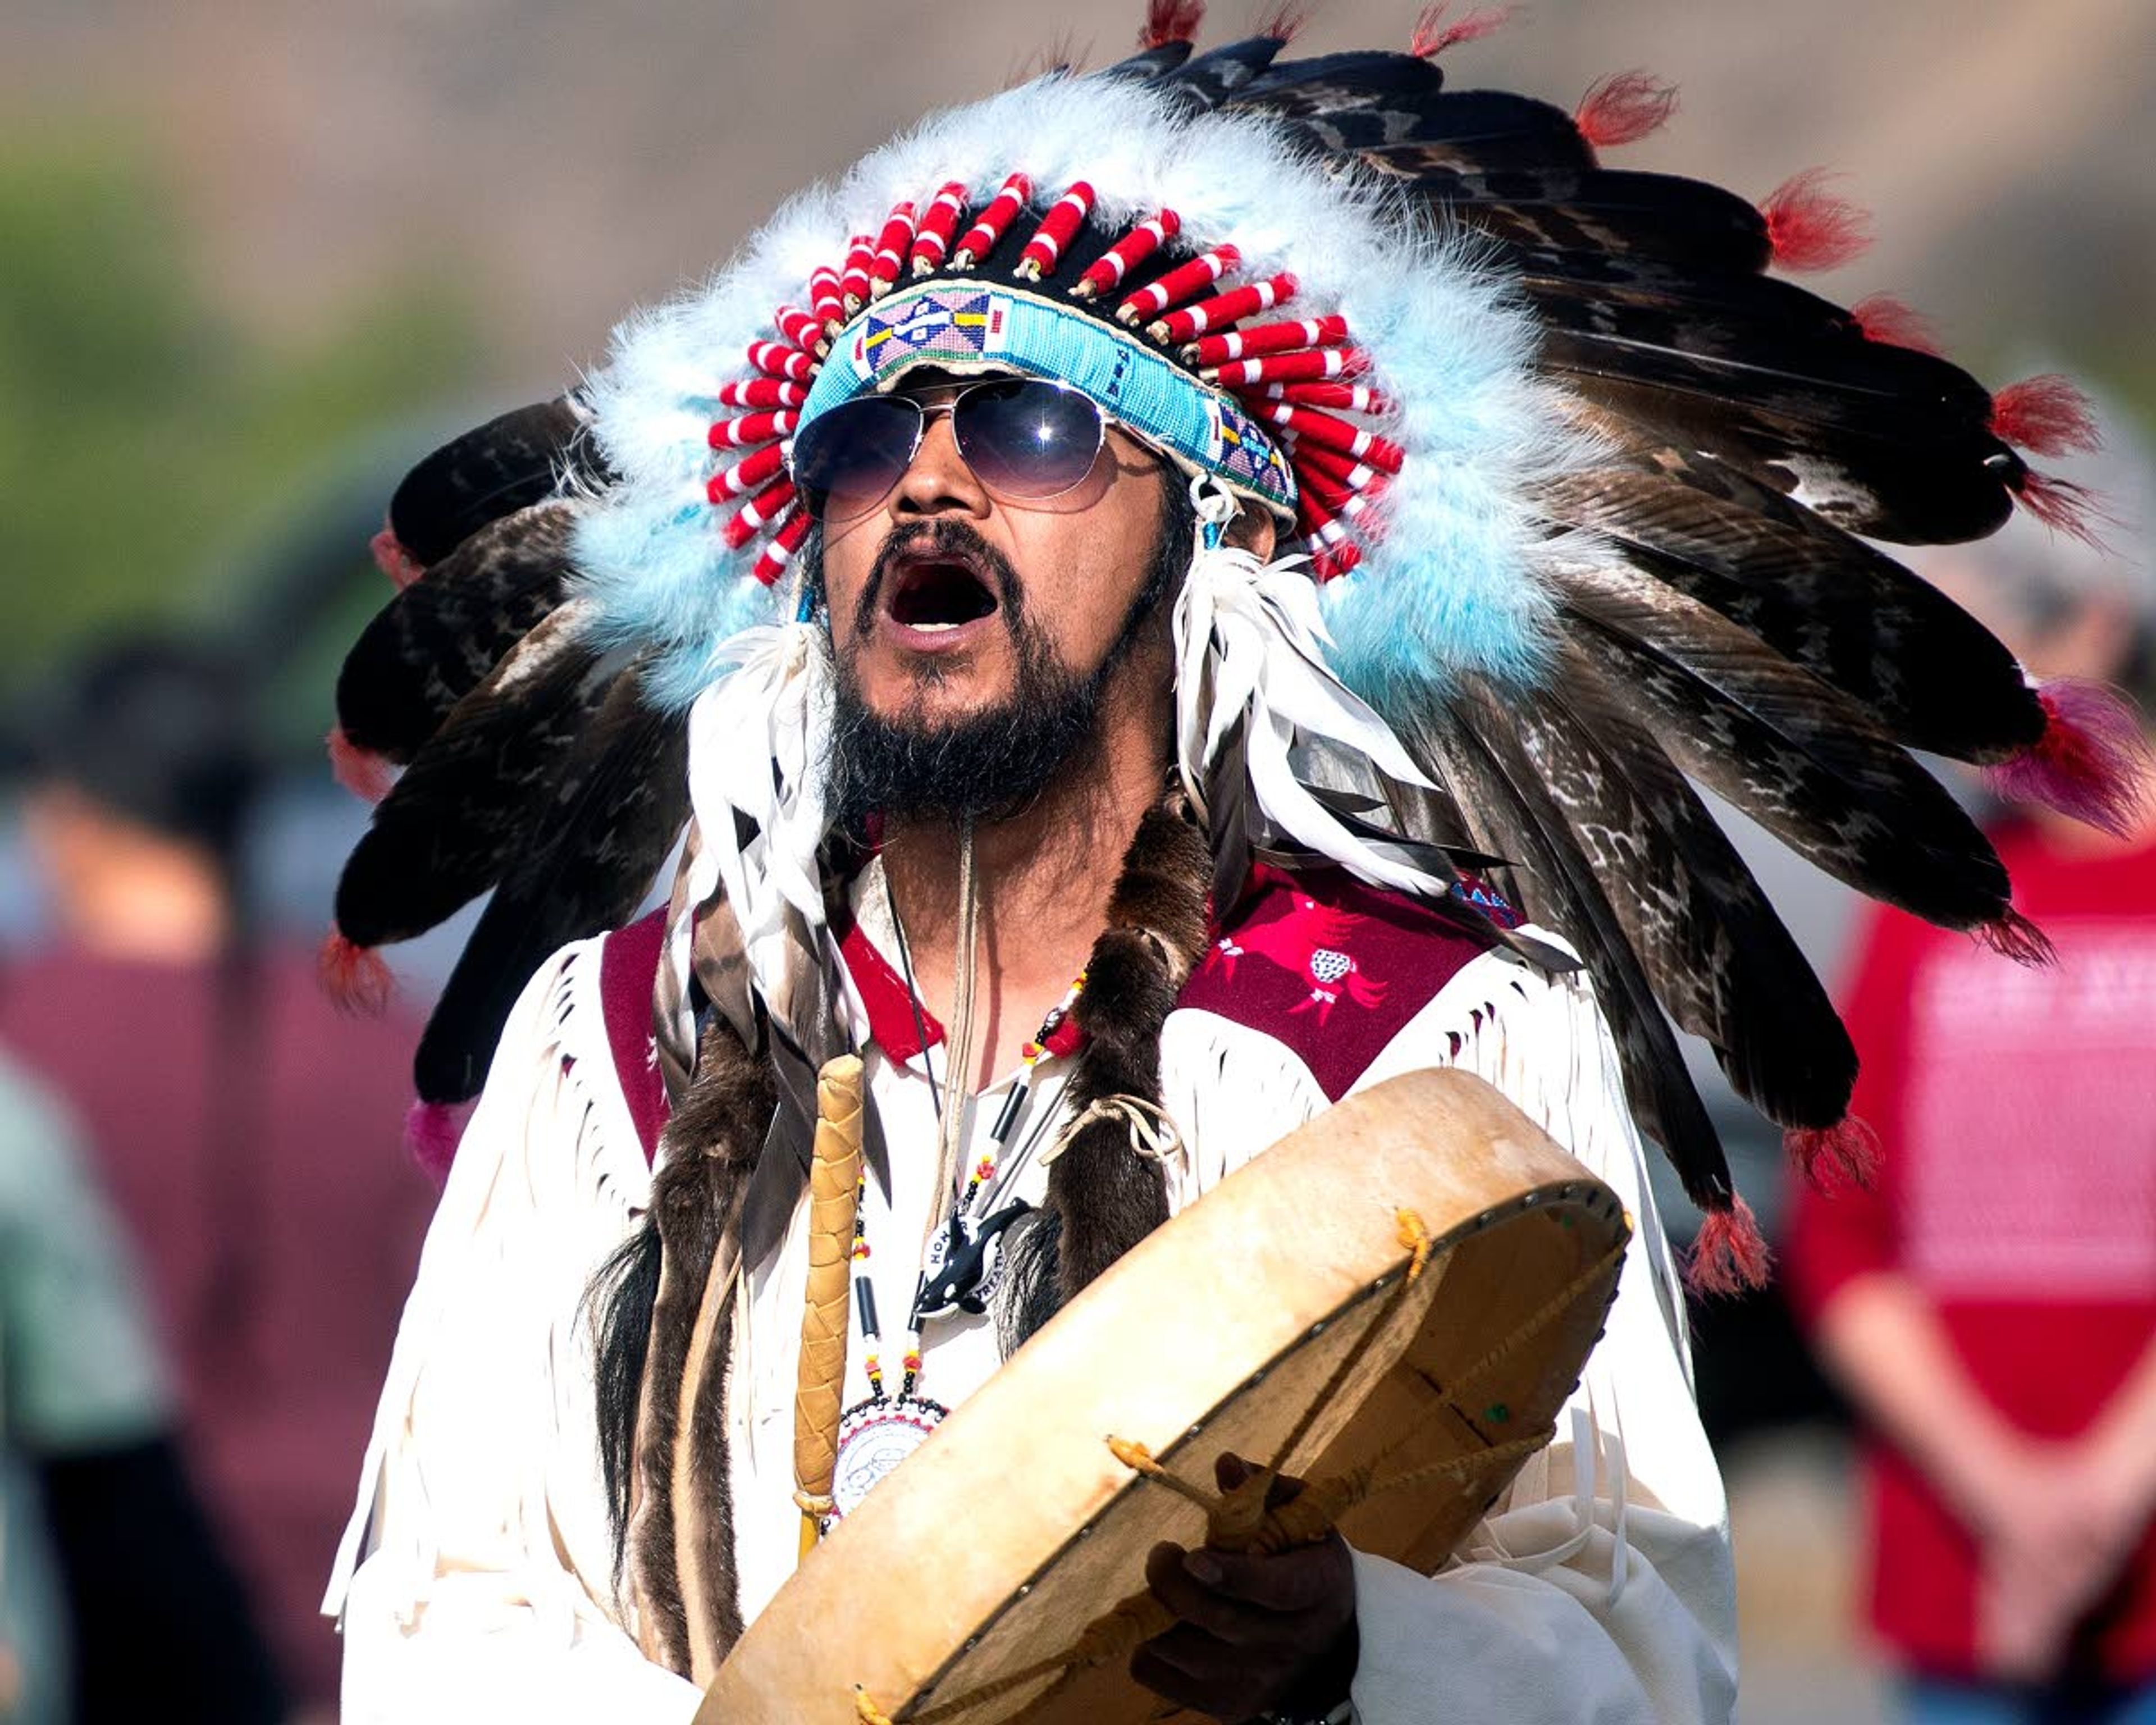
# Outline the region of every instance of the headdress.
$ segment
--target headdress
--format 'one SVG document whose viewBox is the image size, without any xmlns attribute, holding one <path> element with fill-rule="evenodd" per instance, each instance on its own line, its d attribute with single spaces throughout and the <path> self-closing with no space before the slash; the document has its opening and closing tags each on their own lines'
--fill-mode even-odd
<svg viewBox="0 0 2156 1725">
<path fill-rule="evenodd" d="M 1634 74 L 1602 85 L 1573 112 L 1504 91 L 1447 90 L 1435 55 L 1483 25 L 1428 18 L 1411 49 L 1283 59 L 1284 29 L 1194 55 L 1195 7 L 1155 3 L 1137 56 L 1091 76 L 1060 71 L 925 124 L 786 208 L 709 285 L 622 326 L 607 366 L 571 396 L 502 417 L 429 457 L 399 488 L 378 552 L 404 585 L 346 662 L 333 743 L 349 773 L 403 764 L 341 881 L 329 963 L 346 973 L 491 886 L 495 895 L 436 1012 L 418 1060 L 422 1097 L 449 1103 L 474 1093 L 511 999 L 551 948 L 633 911 L 691 812 L 682 758 L 692 725 L 733 739 L 731 760 L 697 769 L 695 903 L 722 884 L 750 947 L 814 933 L 821 696 L 790 571 L 810 527 L 787 474 L 788 442 L 807 417 L 918 365 L 1048 372 L 1081 386 L 1181 467 L 1292 523 L 1271 569 L 1200 557 L 1183 598 L 1180 757 L 1221 862 L 1215 900 L 1253 848 L 1323 853 L 1377 881 L 1444 882 L 1450 846 L 1505 860 L 1518 899 L 1578 945 L 1614 1026 L 1635 1113 L 1708 1214 L 1707 1280 L 1745 1270 L 1752 1238 L 1670 1024 L 1705 1038 L 1738 1091 L 1784 1127 L 1804 1158 L 1851 1159 L 1853 1049 L 1811 971 L 1691 785 L 1696 779 L 1850 885 L 2027 958 L 2041 952 L 1988 842 L 1907 750 L 2023 768 L 2022 782 L 2124 819 L 2136 765 L 2105 752 L 1989 634 L 1870 543 L 1978 537 L 2020 507 L 2077 532 L 2086 500 L 2025 460 L 2071 445 L 2085 427 L 2056 379 L 1990 393 L 1928 348 L 1887 301 L 1844 310 L 1769 273 L 1846 261 L 1859 219 L 1806 175 L 1758 204 L 1697 181 L 1606 168 L 1599 157 L 1666 114 L 1669 94 Z M 1351 794 L 1312 762 L 1359 755 Z"/>
</svg>

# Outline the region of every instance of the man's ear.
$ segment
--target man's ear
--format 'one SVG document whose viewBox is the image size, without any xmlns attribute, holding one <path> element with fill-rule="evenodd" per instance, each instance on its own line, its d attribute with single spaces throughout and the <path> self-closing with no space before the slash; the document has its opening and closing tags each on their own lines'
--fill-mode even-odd
<svg viewBox="0 0 2156 1725">
<path fill-rule="evenodd" d="M 1223 539 L 1229 547 L 1250 552 L 1260 563 L 1270 562 L 1276 542 L 1277 527 L 1270 511 L 1245 501 L 1229 524 Z"/>
</svg>

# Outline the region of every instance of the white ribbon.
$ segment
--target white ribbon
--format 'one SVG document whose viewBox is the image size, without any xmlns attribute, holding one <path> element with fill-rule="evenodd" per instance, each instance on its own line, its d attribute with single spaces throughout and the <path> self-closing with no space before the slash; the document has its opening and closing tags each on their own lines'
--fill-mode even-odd
<svg viewBox="0 0 2156 1725">
<path fill-rule="evenodd" d="M 1204 814 L 1207 778 L 1237 720 L 1243 721 L 1250 792 L 1279 830 L 1368 882 L 1424 896 L 1443 893 L 1445 884 L 1403 861 L 1382 855 L 1351 832 L 1296 778 L 1291 758 L 1298 737 L 1328 742 L 1367 760 L 1399 783 L 1431 785 L 1381 718 L 1334 675 L 1324 655 L 1331 639 L 1301 555 L 1261 565 L 1251 552 L 1217 542 L 1233 500 L 1204 478 L 1192 486 L 1199 520 L 1197 547 L 1173 620 L 1177 665 L 1178 762 L 1183 788 Z"/>
<path fill-rule="evenodd" d="M 697 903 L 721 885 L 741 929 L 748 963 L 761 983 L 772 986 L 783 973 L 788 941 L 784 913 L 790 906 L 814 932 L 824 925 L 824 906 L 816 857 L 829 826 L 828 793 L 832 724 L 832 681 L 827 648 L 814 624 L 793 623 L 749 628 L 732 637 L 716 651 L 716 663 L 732 669 L 697 699 L 690 718 L 690 791 L 702 845 L 691 890 Z M 745 845 L 739 840 L 740 815 L 754 824 L 755 832 Z"/>
</svg>

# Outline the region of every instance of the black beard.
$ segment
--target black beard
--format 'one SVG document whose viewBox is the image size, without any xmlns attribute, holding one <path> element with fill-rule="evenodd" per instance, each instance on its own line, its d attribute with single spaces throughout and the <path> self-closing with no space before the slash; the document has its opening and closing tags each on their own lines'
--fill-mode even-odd
<svg viewBox="0 0 2156 1725">
<path fill-rule="evenodd" d="M 1170 481 L 1162 528 L 1147 580 L 1101 664 L 1084 675 L 1063 664 L 1025 610 L 1022 584 L 1007 562 L 965 521 L 934 523 L 930 542 L 936 552 L 968 552 L 993 573 L 998 588 L 999 615 L 1011 636 L 1017 670 L 1012 695 L 997 706 L 950 720 L 929 721 L 921 696 L 893 717 L 872 711 L 863 699 L 850 655 L 835 655 L 832 803 L 842 831 L 865 837 L 870 815 L 959 823 L 1006 814 L 1034 799 L 1060 770 L 1077 767 L 1097 744 L 1099 710 L 1107 686 L 1187 564 L 1190 511 L 1179 486 Z M 871 629 L 883 574 L 880 561 L 862 595 L 856 639 Z M 922 669 L 923 683 L 933 683 L 942 669 L 932 663 Z M 910 549 L 923 544 L 917 528 L 903 536 Z"/>
</svg>

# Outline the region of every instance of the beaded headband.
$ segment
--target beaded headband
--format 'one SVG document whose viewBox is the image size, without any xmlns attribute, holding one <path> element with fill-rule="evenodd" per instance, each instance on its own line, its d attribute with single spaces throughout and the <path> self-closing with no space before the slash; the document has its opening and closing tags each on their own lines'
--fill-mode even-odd
<svg viewBox="0 0 2156 1725">
<path fill-rule="evenodd" d="M 1193 474 L 1212 474 L 1231 489 L 1292 518 L 1297 497 L 1294 477 L 1279 448 L 1225 392 L 1211 388 L 1127 333 L 1035 295 L 983 285 L 936 282 L 896 292 L 843 330 L 799 413 L 799 430 L 834 407 L 864 393 L 892 388 L 910 372 L 928 367 L 951 372 L 1009 372 L 1061 381 L 1086 395 L 1113 418 Z"/>
<path fill-rule="evenodd" d="M 1231 490 L 1291 521 L 1320 580 L 1347 572 L 1361 559 L 1353 526 L 1401 464 L 1399 445 L 1339 415 L 1383 413 L 1388 403 L 1362 378 L 1370 366 L 1338 314 L 1290 321 L 1265 316 L 1296 296 L 1297 278 L 1285 272 L 1236 283 L 1241 255 L 1232 244 L 1178 252 L 1181 218 L 1164 208 L 1121 232 L 1096 220 L 1094 187 L 1078 180 L 1041 213 L 1008 270 L 997 267 L 1031 207 L 1032 181 L 1018 172 L 976 213 L 962 182 L 947 182 L 921 208 L 901 201 L 874 236 L 856 235 L 842 266 L 815 269 L 805 285 L 809 310 L 781 305 L 770 320 L 776 339 L 755 341 L 745 354 L 749 373 L 720 386 L 717 401 L 747 412 L 711 425 L 708 440 L 721 459 L 707 486 L 713 504 L 735 507 L 723 532 L 731 549 L 770 533 L 752 572 L 767 585 L 778 580 L 808 528 L 784 464 L 791 438 L 816 418 L 858 395 L 891 389 L 909 370 L 1007 371 L 1067 382 L 1190 473 L 1214 475 Z"/>
</svg>

